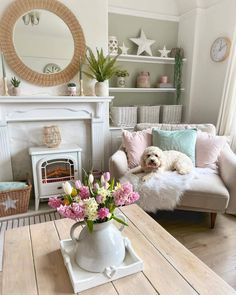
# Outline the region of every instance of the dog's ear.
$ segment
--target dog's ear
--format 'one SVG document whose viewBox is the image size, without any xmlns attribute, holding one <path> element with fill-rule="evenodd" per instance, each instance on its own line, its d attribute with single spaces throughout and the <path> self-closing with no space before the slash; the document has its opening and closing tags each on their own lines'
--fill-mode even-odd
<svg viewBox="0 0 236 295">
<path fill-rule="evenodd" d="M 144 151 L 140 159 L 140 165 L 142 168 L 145 167 L 145 157 L 146 153 Z"/>
</svg>

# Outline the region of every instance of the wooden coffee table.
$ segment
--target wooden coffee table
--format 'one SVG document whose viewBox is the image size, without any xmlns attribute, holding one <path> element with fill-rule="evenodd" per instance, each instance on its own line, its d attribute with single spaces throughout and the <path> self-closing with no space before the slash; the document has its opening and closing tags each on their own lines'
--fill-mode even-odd
<svg viewBox="0 0 236 295">
<path fill-rule="evenodd" d="M 236 292 L 224 281 L 181 244 L 140 208 L 136 204 L 122 208 L 121 210 L 129 220 L 129 225 L 123 232 L 131 241 L 136 253 L 144 260 L 144 271 L 80 293 L 85 295 L 115 295 L 119 294 L 130 295 L 146 295 L 151 294 L 182 295 L 201 294 L 212 295 L 220 294 L 225 295 L 236 294 Z M 69 231 L 73 221 L 66 219 L 54 221 L 13 229 L 6 232 L 4 250 L 4 258 L 2 282 L 2 295 L 36 295 L 73 294 L 72 287 L 63 260 L 60 250 L 59 240 L 69 238 Z"/>
</svg>

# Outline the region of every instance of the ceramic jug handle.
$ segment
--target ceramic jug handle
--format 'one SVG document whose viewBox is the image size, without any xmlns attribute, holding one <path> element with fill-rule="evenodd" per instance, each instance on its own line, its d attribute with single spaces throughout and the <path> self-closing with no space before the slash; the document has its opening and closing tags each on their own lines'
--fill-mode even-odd
<svg viewBox="0 0 236 295">
<path fill-rule="evenodd" d="M 125 222 L 126 224 L 127 222 L 127 218 L 121 213 L 116 213 L 115 216 L 119 218 Z M 121 225 L 121 228 L 120 226 L 119 231 L 123 231 L 123 230 L 125 227 L 125 225 Z"/>
<path fill-rule="evenodd" d="M 82 224 L 84 223 L 82 222 L 78 222 L 74 223 L 70 230 L 70 236 L 72 240 L 76 242 L 79 241 L 79 238 L 75 237 L 74 232 L 76 228 Z"/>
</svg>

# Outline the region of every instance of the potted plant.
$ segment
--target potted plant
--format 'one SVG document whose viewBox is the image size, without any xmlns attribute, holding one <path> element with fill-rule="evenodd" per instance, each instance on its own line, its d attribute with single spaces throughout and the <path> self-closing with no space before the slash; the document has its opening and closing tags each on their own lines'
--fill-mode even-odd
<svg viewBox="0 0 236 295">
<path fill-rule="evenodd" d="M 86 59 L 88 63 L 89 71 L 91 72 L 84 72 L 86 76 L 90 77 L 88 78 L 96 79 L 95 90 L 95 94 L 98 96 L 108 96 L 109 92 L 107 83 L 103 83 L 112 77 L 115 73 L 117 71 L 117 67 L 115 65 L 118 55 L 114 57 L 112 57 L 109 55 L 105 56 L 103 52 L 103 49 L 98 50 L 97 48 L 96 51 L 97 56 L 95 56 L 92 50 L 88 47 L 87 50 Z"/>
<path fill-rule="evenodd" d="M 73 82 L 71 82 L 67 84 L 68 90 L 68 95 L 71 96 L 76 96 L 76 84 Z"/>
<path fill-rule="evenodd" d="M 129 74 L 127 70 L 117 70 L 115 73 L 116 78 L 117 76 L 117 87 L 125 87 L 126 82 L 125 78 L 129 76 Z"/>
<path fill-rule="evenodd" d="M 16 78 L 17 77 L 12 77 L 11 81 L 12 87 L 13 85 L 12 92 L 14 96 L 19 96 L 20 94 L 20 86 L 19 88 L 21 81 Z"/>
</svg>

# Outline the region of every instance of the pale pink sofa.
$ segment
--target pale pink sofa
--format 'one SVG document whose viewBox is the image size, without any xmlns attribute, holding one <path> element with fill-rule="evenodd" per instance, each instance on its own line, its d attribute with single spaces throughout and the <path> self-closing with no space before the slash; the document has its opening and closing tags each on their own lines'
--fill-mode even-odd
<svg viewBox="0 0 236 295">
<path fill-rule="evenodd" d="M 211 227 L 214 228 L 216 216 L 218 212 L 225 212 L 231 214 L 236 214 L 236 156 L 227 144 L 221 153 L 218 160 L 219 171 L 219 175 L 215 174 L 202 175 L 196 179 L 193 180 L 191 184 L 191 188 L 184 193 L 180 204 L 177 209 L 205 212 L 211 213 Z M 173 130 L 191 128 L 196 128 L 202 131 L 214 134 L 216 133 L 215 126 L 211 124 L 151 124 L 144 123 L 136 125 L 135 129 L 136 131 L 146 129 L 152 127 L 159 128 L 165 130 Z M 121 178 L 129 169 L 125 151 L 121 149 L 111 156 L 109 163 L 110 173 L 117 179 Z"/>
</svg>

